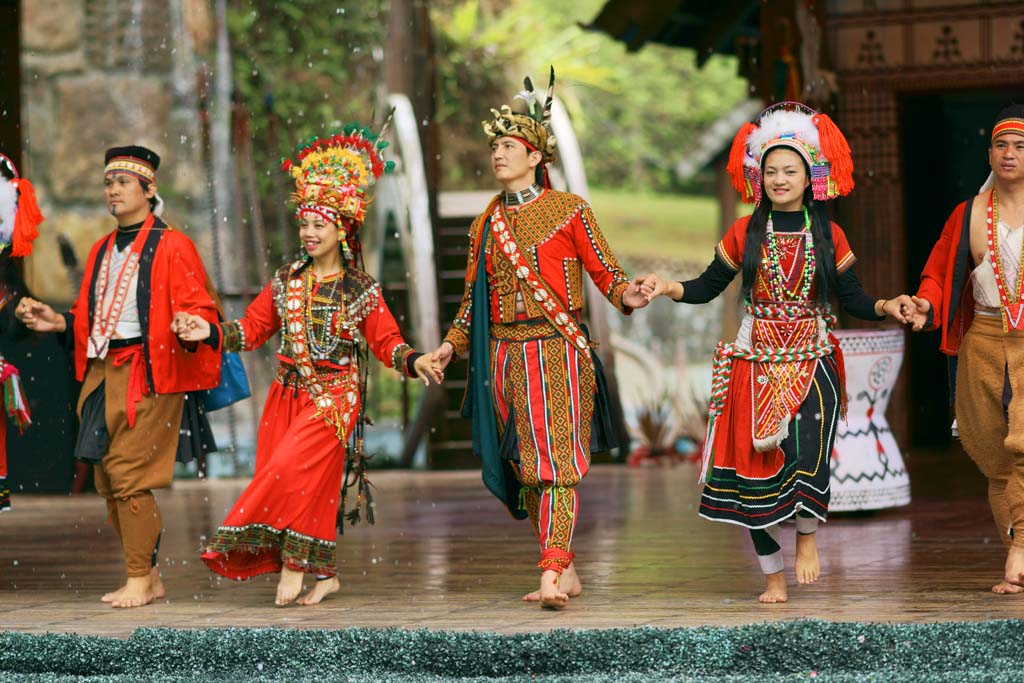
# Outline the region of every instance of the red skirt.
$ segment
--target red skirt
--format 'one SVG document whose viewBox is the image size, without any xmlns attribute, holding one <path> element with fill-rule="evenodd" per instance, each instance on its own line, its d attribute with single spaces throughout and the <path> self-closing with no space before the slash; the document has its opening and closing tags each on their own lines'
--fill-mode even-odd
<svg viewBox="0 0 1024 683">
<path fill-rule="evenodd" d="M 211 570 L 230 579 L 242 580 L 266 573 L 279 572 L 284 564 L 295 570 L 333 576 L 336 572 L 336 520 L 347 446 L 337 437 L 335 429 L 318 416 L 316 407 L 307 391 L 284 386 L 280 381 L 274 381 L 268 394 L 258 432 L 255 474 L 203 553 L 201 558 Z M 360 399 L 355 372 L 338 386 L 331 388 L 337 397 L 348 391 L 353 407 L 345 432 L 349 435 L 354 425 Z"/>
</svg>

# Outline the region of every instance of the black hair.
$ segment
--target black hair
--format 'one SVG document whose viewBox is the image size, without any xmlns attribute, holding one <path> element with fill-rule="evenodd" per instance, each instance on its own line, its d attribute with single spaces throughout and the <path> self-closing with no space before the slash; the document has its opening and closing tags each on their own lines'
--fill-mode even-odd
<svg viewBox="0 0 1024 683">
<path fill-rule="evenodd" d="M 151 212 L 155 210 L 159 203 L 156 194 L 153 196 L 148 198 L 149 203 Z M 137 178 L 143 192 L 147 192 L 150 187 L 150 182 L 141 178 Z"/>
<path fill-rule="evenodd" d="M 811 185 L 804 190 L 802 205 L 807 208 L 811 223 L 810 229 L 814 248 L 816 265 L 815 274 L 816 298 L 819 305 L 826 305 L 829 301 L 838 277 L 835 261 L 835 250 L 832 238 L 831 224 L 825 210 L 824 203 L 814 200 Z M 747 225 L 742 267 L 742 292 L 745 300 L 751 300 L 757 272 L 761 262 L 762 250 L 766 235 L 767 220 L 771 211 L 771 200 L 762 194 L 762 199 L 757 205 Z M 765 161 L 772 150 L 768 150 L 761 158 L 762 176 Z M 811 175 L 805 161 L 804 166 L 809 181 Z"/>
</svg>

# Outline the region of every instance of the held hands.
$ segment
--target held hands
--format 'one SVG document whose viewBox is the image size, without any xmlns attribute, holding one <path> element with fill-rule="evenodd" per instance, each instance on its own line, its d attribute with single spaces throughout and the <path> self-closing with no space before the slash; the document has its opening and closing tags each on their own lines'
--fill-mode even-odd
<svg viewBox="0 0 1024 683">
<path fill-rule="evenodd" d="M 902 323 L 907 323 L 911 322 L 911 314 L 914 309 L 912 298 L 904 293 L 892 299 L 882 300 L 879 313 L 887 315 Z"/>
<path fill-rule="evenodd" d="M 666 281 L 656 274 L 650 273 L 643 276 L 638 276 L 634 281 L 634 283 L 645 298 L 649 303 L 659 296 L 668 296 L 674 299 L 678 299 L 682 297 L 682 291 L 672 291 L 677 288 L 681 290 L 679 283 Z"/>
<path fill-rule="evenodd" d="M 453 345 L 447 341 L 443 341 L 439 347 L 429 354 L 431 362 L 438 365 L 442 371 L 452 360 L 454 349 Z"/>
<path fill-rule="evenodd" d="M 638 277 L 631 282 L 623 292 L 622 297 L 622 303 L 633 309 L 639 309 L 648 305 L 652 298 L 645 295 L 641 289 L 641 284 L 644 278 Z"/>
<path fill-rule="evenodd" d="M 926 299 L 913 296 L 911 299 L 914 305 L 913 309 L 910 314 L 910 318 L 908 321 L 912 326 L 912 331 L 920 331 L 927 323 L 930 311 L 932 307 L 930 301 Z"/>
<path fill-rule="evenodd" d="M 430 353 L 425 353 L 416 359 L 414 363 L 414 367 L 418 376 L 423 382 L 425 386 L 430 386 L 431 380 L 437 384 L 441 384 L 444 378 L 443 369 L 445 366 L 433 359 L 434 354 Z"/>
<path fill-rule="evenodd" d="M 66 328 L 66 319 L 57 313 L 48 305 L 29 297 L 25 297 L 20 300 L 15 310 L 15 317 L 30 329 L 36 332 L 64 332 Z"/>
<path fill-rule="evenodd" d="M 172 321 L 171 326 L 171 330 L 181 341 L 188 342 L 199 342 L 208 339 L 211 333 L 209 322 L 199 316 L 183 312 L 178 312 Z"/>
</svg>

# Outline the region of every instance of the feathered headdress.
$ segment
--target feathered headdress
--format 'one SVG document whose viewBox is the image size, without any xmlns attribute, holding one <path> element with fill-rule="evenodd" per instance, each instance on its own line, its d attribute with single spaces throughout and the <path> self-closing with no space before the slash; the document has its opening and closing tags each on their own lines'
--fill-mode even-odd
<svg viewBox="0 0 1024 683">
<path fill-rule="evenodd" d="M 543 166 L 555 160 L 557 141 L 551 130 L 551 112 L 555 79 L 553 67 L 551 67 L 548 89 L 543 103 L 538 101 L 538 96 L 529 77 L 524 79 L 524 90 L 517 94 L 514 99 L 516 110 L 508 105 L 502 105 L 500 110 L 491 109 L 494 119 L 481 123 L 489 142 L 504 136 L 517 138 L 531 150 L 541 152 Z"/>
<path fill-rule="evenodd" d="M 805 161 L 809 170 L 814 199 L 821 201 L 849 194 L 854 188 L 852 155 L 846 139 L 830 117 L 797 102 L 782 102 L 767 108 L 752 122 L 744 124 L 735 136 L 731 149 L 727 168 L 733 184 L 745 202 L 760 202 L 762 194 L 762 161 L 770 150 L 780 147 L 786 147 L 798 153 Z"/>
<path fill-rule="evenodd" d="M 19 176 L 17 169 L 9 157 L 0 152 L 0 166 L 4 170 L 0 175 L 0 252 L 10 247 L 12 257 L 25 257 L 32 253 L 32 243 L 39 235 L 38 226 L 44 219 L 39 209 L 33 187 L 29 180 Z"/>
<path fill-rule="evenodd" d="M 289 159 L 283 161 L 282 168 L 295 179 L 296 189 L 291 198 L 295 205 L 297 216 L 313 212 L 341 227 L 341 219 L 346 218 L 357 227 L 364 221 L 366 208 L 372 200 L 369 190 L 380 176 L 393 170 L 394 162 L 384 160 L 382 153 L 388 144 L 384 138 L 391 123 L 391 112 L 378 134 L 356 123 L 347 124 L 341 132 L 325 138 L 312 138 L 299 150 L 296 163 Z"/>
</svg>

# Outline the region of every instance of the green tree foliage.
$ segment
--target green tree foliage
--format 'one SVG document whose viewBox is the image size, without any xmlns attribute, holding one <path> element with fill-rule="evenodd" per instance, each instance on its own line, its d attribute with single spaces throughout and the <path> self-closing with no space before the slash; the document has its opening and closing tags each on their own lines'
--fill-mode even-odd
<svg viewBox="0 0 1024 683">
<path fill-rule="evenodd" d="M 236 124 L 246 119 L 253 146 L 253 163 L 268 224 L 274 234 L 274 216 L 278 214 L 292 184 L 278 171 L 282 158 L 293 157 L 300 141 L 338 129 L 348 121 L 368 122 L 376 97 L 375 85 L 381 81 L 379 60 L 385 32 L 387 0 L 338 0 L 330 4 L 318 0 L 232 0 L 229 5 L 228 26 L 233 62 L 233 77 L 237 103 Z M 293 244 L 291 233 L 276 236 L 275 243 Z"/>
<path fill-rule="evenodd" d="M 597 15 L 606 0 L 580 0 L 570 3 L 554 3 L 549 0 L 514 0 L 503 2 L 480 0 L 438 0 L 432 7 L 439 45 L 440 94 L 438 112 L 443 128 L 445 173 L 448 187 L 489 187 L 493 185 L 479 123 L 491 108 L 510 102 L 524 75 L 531 74 L 536 85 L 546 84 L 548 64 L 554 65 L 557 76 L 556 90 L 570 113 L 585 156 L 589 179 L 593 185 L 611 188 L 669 190 L 678 187 L 671 166 L 685 154 L 697 133 L 748 96 L 746 82 L 736 75 L 735 59 L 715 57 L 698 70 L 693 51 L 650 45 L 633 54 L 606 35 L 579 28 Z"/>
</svg>

